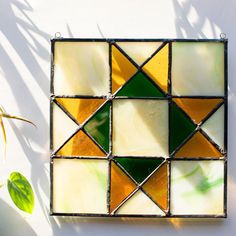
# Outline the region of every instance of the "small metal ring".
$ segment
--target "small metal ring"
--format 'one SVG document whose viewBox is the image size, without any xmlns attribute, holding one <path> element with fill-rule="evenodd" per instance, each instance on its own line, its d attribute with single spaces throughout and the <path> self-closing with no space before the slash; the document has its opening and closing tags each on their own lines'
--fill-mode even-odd
<svg viewBox="0 0 236 236">
<path fill-rule="evenodd" d="M 56 32 L 54 36 L 56 38 L 61 38 L 61 33 L 60 32 Z"/>
<path fill-rule="evenodd" d="M 226 39 L 226 34 L 222 32 L 221 34 L 220 32 L 220 38 L 222 39 Z"/>
</svg>

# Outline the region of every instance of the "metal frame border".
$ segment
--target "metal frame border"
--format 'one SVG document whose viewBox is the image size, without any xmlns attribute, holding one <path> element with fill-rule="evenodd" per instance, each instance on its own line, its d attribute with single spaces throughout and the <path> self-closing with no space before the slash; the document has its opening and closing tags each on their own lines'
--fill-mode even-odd
<svg viewBox="0 0 236 236">
<path fill-rule="evenodd" d="M 227 173 L 228 169 L 227 164 L 228 136 L 228 39 L 224 38 L 220 39 L 157 39 L 136 39 L 114 38 L 105 39 L 99 38 L 53 38 L 51 41 L 51 54 L 50 91 L 51 95 L 50 100 L 50 153 L 51 151 L 50 160 L 50 216 L 65 216 L 88 217 L 96 217 L 133 218 L 227 218 Z M 53 212 L 53 160 L 58 158 L 69 159 L 96 159 L 98 158 L 74 157 L 60 157 L 52 153 L 53 145 L 53 105 L 55 97 L 60 97 L 97 98 L 107 98 L 107 96 L 76 96 L 54 95 L 54 66 L 55 42 L 107 42 L 109 49 L 109 64 L 110 72 L 109 76 L 110 80 L 110 96 L 111 94 L 111 72 L 112 74 L 111 53 L 112 49 L 111 45 L 114 45 L 120 50 L 119 46 L 117 47 L 116 42 L 160 42 L 164 43 L 160 47 L 169 42 L 168 90 L 167 96 L 162 98 L 135 98 L 138 99 L 145 99 L 149 100 L 151 99 L 168 100 L 168 112 L 170 113 L 171 98 L 222 98 L 224 106 L 224 149 L 223 158 L 218 159 L 206 158 L 190 158 L 186 159 L 182 158 L 173 158 L 171 153 L 169 151 L 169 157 L 165 158 L 164 162 L 167 162 L 168 174 L 168 210 L 165 216 L 158 215 L 128 214 L 122 214 L 116 215 L 111 213 L 103 214 L 77 213 L 67 213 Z M 192 215 L 190 214 L 175 215 L 170 213 L 170 205 L 171 197 L 170 193 L 171 185 L 171 165 L 172 161 L 203 161 L 218 160 L 224 161 L 224 214 L 215 215 L 205 214 Z M 172 42 L 220 42 L 224 43 L 224 96 L 175 96 L 171 95 L 172 90 L 171 77 L 172 51 Z M 109 160 L 108 200 L 107 205 L 109 211 L 110 190 L 109 192 L 110 180 L 110 174 L 112 154 L 112 144 L 110 141 L 110 149 L 107 158 L 100 158 L 100 160 Z M 127 57 L 131 63 L 135 65 L 139 71 L 146 62 L 145 62 L 139 67 L 131 58 Z M 112 124 L 112 106 L 110 106 L 110 127 Z M 136 99 L 132 97 L 117 97 L 117 99 Z M 84 124 L 78 128 L 77 132 L 83 128 Z M 156 54 L 156 50 L 149 59 L 149 60 Z M 110 128 L 110 138 L 113 136 Z M 125 52 L 120 52 L 128 56 Z M 95 113 L 101 108 L 100 106 Z M 217 110 L 220 106 L 213 110 Z M 127 84 L 125 83 L 122 88 Z M 103 105 L 107 103 L 107 100 Z M 211 112 L 212 115 L 215 112 Z M 186 140 L 184 140 L 181 146 Z M 143 158 L 149 158 L 148 156 Z M 129 199 L 130 194 L 127 198 Z M 211 142 L 211 140 L 207 139 Z M 98 147 L 97 143 L 95 143 Z"/>
</svg>

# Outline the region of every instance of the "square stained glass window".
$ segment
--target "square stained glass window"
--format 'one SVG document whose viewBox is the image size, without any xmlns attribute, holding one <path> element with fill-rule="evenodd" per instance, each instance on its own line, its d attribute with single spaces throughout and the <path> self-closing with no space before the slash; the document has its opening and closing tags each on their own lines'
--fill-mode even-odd
<svg viewBox="0 0 236 236">
<path fill-rule="evenodd" d="M 142 40 L 120 39 L 52 39 L 50 147 L 51 151 L 51 215 L 97 216 L 183 217 L 226 217 L 227 151 L 227 40 L 162 40 L 146 39 Z"/>
</svg>

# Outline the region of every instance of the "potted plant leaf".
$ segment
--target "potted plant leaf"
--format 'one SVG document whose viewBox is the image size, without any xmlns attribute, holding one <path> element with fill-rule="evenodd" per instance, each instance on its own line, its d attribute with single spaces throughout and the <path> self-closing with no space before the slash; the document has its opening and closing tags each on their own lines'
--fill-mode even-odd
<svg viewBox="0 0 236 236">
<path fill-rule="evenodd" d="M 11 172 L 9 176 L 7 182 L 7 186 L 8 192 L 11 198 L 14 203 L 19 209 L 28 213 L 32 214 L 34 207 L 34 193 L 32 188 L 28 180 L 21 173 L 17 172 Z M 32 122 L 26 119 L 17 116 L 13 116 L 9 114 L 6 113 L 2 107 L 0 107 L 0 124 L 3 137 L 4 145 L 4 155 L 6 158 L 6 151 L 7 137 L 4 124 L 4 119 L 13 119 L 23 121 L 35 126 L 36 125 Z M 0 188 L 4 186 L 5 185 L 4 183 L 0 185 Z"/>
</svg>

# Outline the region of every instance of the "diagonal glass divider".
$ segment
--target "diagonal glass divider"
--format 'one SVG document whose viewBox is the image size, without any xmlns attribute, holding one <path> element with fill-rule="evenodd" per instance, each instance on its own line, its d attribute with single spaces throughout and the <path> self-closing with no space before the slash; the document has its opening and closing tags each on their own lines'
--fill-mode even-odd
<svg viewBox="0 0 236 236">
<path fill-rule="evenodd" d="M 223 149 L 216 143 L 214 141 L 205 131 L 200 128 L 199 130 L 202 135 L 217 149 L 222 155 L 223 159 L 226 153 L 224 150 L 225 149 Z"/>
<path fill-rule="evenodd" d="M 223 149 L 215 142 L 214 141 L 206 132 L 202 129 L 201 128 L 205 123 L 207 120 L 211 118 L 211 116 L 213 116 L 221 107 L 225 105 L 225 100 L 224 100 L 216 106 L 202 121 L 200 124 L 200 131 L 207 139 L 213 146 L 215 146 L 218 151 L 221 152 L 221 153 L 223 157 L 226 153 L 224 149 L 226 148 L 224 147 Z"/>
<path fill-rule="evenodd" d="M 224 147 L 223 149 L 211 139 L 205 131 L 200 128 L 224 103 L 225 108 L 224 115 L 224 128 L 227 129 L 227 67 L 226 69 L 227 62 L 227 58 L 225 60 L 225 96 L 178 96 L 172 95 L 171 71 L 172 55 L 172 49 L 171 51 L 172 42 L 180 41 L 181 42 L 185 40 L 179 39 L 157 39 L 162 43 L 156 51 L 141 64 L 138 65 L 127 53 L 118 46 L 116 42 L 125 42 L 129 41 L 138 42 L 142 40 L 110 39 L 98 39 L 101 40 L 105 40 L 109 45 L 109 54 L 110 76 L 110 92 L 112 92 L 112 53 L 111 49 L 113 45 L 137 68 L 137 72 L 122 85 L 113 95 L 105 96 L 92 96 L 94 98 L 103 98 L 107 99 L 102 106 L 110 100 L 109 133 L 109 151 L 106 152 L 107 156 L 100 159 L 108 160 L 109 164 L 108 173 L 109 171 L 108 181 L 111 181 L 111 163 L 116 161 L 113 158 L 118 157 L 112 155 L 112 127 L 113 113 L 112 109 L 113 103 L 113 99 L 162 99 L 167 99 L 171 105 L 172 99 L 176 97 L 178 98 L 202 98 L 204 99 L 210 97 L 221 98 L 223 99 L 222 103 L 217 106 L 198 124 L 194 130 L 172 153 L 169 150 L 169 156 L 164 158 L 164 163 L 157 167 L 158 169 L 166 163 L 168 167 L 167 171 L 168 177 L 168 210 L 162 211 L 166 213 L 164 217 L 174 217 L 175 215 L 171 213 L 170 206 L 170 178 L 171 172 L 170 170 L 172 161 L 181 160 L 191 161 L 202 160 L 215 160 L 214 158 L 203 158 L 199 159 L 193 158 L 173 158 L 173 155 L 198 132 L 199 132 L 218 150 L 222 153 L 222 158 L 216 159 L 219 160 L 224 160 L 225 166 L 225 173 L 227 169 L 227 158 L 226 154 L 227 146 L 227 137 L 224 137 Z M 166 44 L 168 44 L 169 49 L 168 80 L 168 91 L 163 98 L 159 97 L 146 97 L 118 96 L 117 93 L 133 80 L 134 75 L 140 72 L 144 73 L 141 68 L 152 59 Z M 64 97 L 85 98 L 92 97 L 90 96 L 83 96 L 77 95 L 71 96 L 61 95 L 51 95 L 51 104 L 55 103 L 69 118 L 78 125 L 78 128 L 57 150 L 63 147 L 68 140 L 74 136 L 77 132 L 82 131 L 103 151 L 102 147 L 84 130 L 84 126 L 90 119 L 93 115 L 86 120 L 84 124 L 80 125 L 65 110 L 54 101 L 55 97 Z M 108 185 L 108 192 L 107 203 L 108 211 L 105 216 L 116 216 L 117 210 L 135 194 L 140 190 L 143 192 L 158 206 L 158 205 L 141 187 L 152 177 L 156 170 L 154 170 L 143 182 L 137 185 L 138 187 L 128 196 L 124 200 L 111 214 L 110 211 L 110 182 Z M 224 215 L 208 215 L 204 213 L 196 216 L 198 217 L 221 217 L 226 215 L 226 203 L 225 204 Z M 224 202 L 226 202 L 226 191 L 227 191 L 226 177 L 225 175 L 224 184 Z M 53 158 L 71 158 L 66 156 L 57 156 L 52 153 L 51 156 L 51 162 L 53 162 Z M 194 215 L 188 214 L 178 215 L 176 217 L 194 217 Z M 126 171 L 116 163 L 115 164 L 121 168 L 126 175 L 132 180 L 132 178 L 127 171 Z M 212 40 L 186 40 L 191 42 L 214 41 Z M 52 145 L 53 131 L 50 135 L 50 141 Z M 152 79 L 147 76 L 149 80 L 157 85 Z M 228 130 L 224 130 L 224 135 L 226 136 Z M 96 157 L 91 157 L 88 159 L 99 159 Z M 225 52 L 225 56 L 227 57 L 227 46 Z M 75 158 L 89 158 L 87 157 L 72 157 Z M 193 121 L 186 113 L 185 115 L 192 121 Z M 84 216 L 93 216 L 86 213 Z M 59 213 L 59 215 L 67 215 L 64 213 Z M 97 216 L 104 216 L 103 214 L 97 214 Z M 168 111 L 170 115 L 170 105 Z M 68 213 L 68 215 L 73 215 L 73 213 Z M 74 215 L 84 215 L 80 213 Z M 143 40 L 144 41 L 154 41 L 152 40 Z M 73 39 L 74 41 L 78 41 L 78 39 Z M 167 137 L 170 138 L 170 132 Z M 53 115 L 51 110 L 50 116 Z M 170 131 L 170 124 L 169 126 L 169 133 Z M 144 215 L 145 218 L 148 215 Z M 97 112 L 98 108 L 95 112 Z"/>
<path fill-rule="evenodd" d="M 130 175 L 135 179 L 138 184 L 142 183 L 146 178 L 151 173 L 163 162 L 163 159 L 161 158 L 154 158 L 126 157 L 118 157 L 114 159 L 116 160 L 116 162 L 123 166 Z"/>
<path fill-rule="evenodd" d="M 137 188 L 137 189 L 128 196 L 117 206 L 112 213 L 114 214 L 123 204 L 135 194 L 138 190 L 142 190 L 159 208 L 166 214 L 169 211 L 164 209 L 161 206 L 153 200 L 150 195 L 143 190 L 142 187 L 152 176 L 155 172 L 165 164 L 169 165 L 168 164 L 167 160 L 165 158 L 161 158 L 163 159 L 163 162 L 156 168 L 140 183 L 139 183 L 127 172 L 125 168 L 121 165 L 114 159 L 113 162 L 115 162 L 116 165 L 119 166 L 120 169 L 136 184 Z M 167 174 L 167 182 L 169 182 L 168 177 L 168 173 Z M 168 191 L 169 193 L 169 189 L 167 187 Z M 168 171 L 168 169 L 167 168 L 167 173 Z"/>
<path fill-rule="evenodd" d="M 78 122 L 66 109 L 57 101 L 55 96 L 51 98 L 54 103 L 63 111 L 66 115 L 78 125 L 80 126 L 80 124 Z"/>
<path fill-rule="evenodd" d="M 203 157 L 178 157 L 178 159 L 184 159 L 188 160 L 197 159 L 199 158 L 201 160 L 207 159 L 212 160 L 218 160 L 224 158 L 225 153 L 210 137 L 202 130 L 200 125 L 198 125 L 194 131 L 176 148 L 170 155 L 170 157 L 175 159 L 176 160 L 175 156 L 182 147 L 184 147 L 185 143 L 186 145 L 190 139 L 198 132 L 200 132 L 210 143 L 211 144 L 222 154 L 222 158 Z"/>
<path fill-rule="evenodd" d="M 121 91 L 130 81 L 132 79 L 140 72 L 142 72 L 147 78 L 157 89 L 159 91 L 163 94 L 163 97 L 167 96 L 166 95 L 166 93 L 162 88 L 161 89 L 159 85 L 152 80 L 142 68 L 142 67 L 152 59 L 167 43 L 163 43 L 152 55 L 148 58 L 147 59 L 143 64 L 139 66 L 124 50 L 115 43 L 113 45 L 131 62 L 137 69 L 137 71 L 118 89 L 117 89 L 115 93 L 112 93 L 116 96 L 119 91 Z"/>
<path fill-rule="evenodd" d="M 51 97 L 51 101 L 52 101 L 68 116 L 80 127 L 84 126 L 92 116 L 96 114 L 107 102 L 106 100 L 89 116 L 83 121 L 85 122 L 80 123 L 63 107 L 57 100 L 57 98 L 70 98 L 87 99 L 107 99 L 107 96 L 58 96 L 52 95 Z"/>
<path fill-rule="evenodd" d="M 190 138 L 191 135 L 198 127 L 184 111 L 171 99 L 170 98 L 169 113 L 169 134 L 170 138 L 169 138 L 170 156 L 174 156 L 172 155 L 174 154 L 176 149 L 180 148 L 187 139 Z M 181 133 L 182 137 L 179 136 L 178 139 L 182 139 L 183 140 L 179 142 L 179 140 L 175 141 L 177 136 L 174 137 L 173 130 L 175 133 L 174 129 L 175 127 L 176 130 L 176 125 L 174 128 L 174 124 L 176 119 L 178 119 L 182 121 L 185 126 L 185 133 L 183 133 L 183 128 Z M 179 129 L 179 125 L 178 123 L 177 129 Z M 177 130 L 177 132 L 181 130 Z M 184 121 L 181 120 L 185 119 L 184 120 Z M 188 126 L 188 127 L 186 126 L 187 124 Z M 188 121 L 188 125 L 187 123 Z M 177 145 L 176 143 L 177 141 Z"/>
<path fill-rule="evenodd" d="M 122 48 L 120 51 L 119 46 L 118 47 L 115 43 L 111 43 L 111 58 L 110 71 L 111 91 L 113 94 L 124 84 L 137 72 L 138 68 L 136 63 L 126 54 L 122 52 Z"/>
<path fill-rule="evenodd" d="M 138 70 L 139 66 L 126 52 L 115 42 L 114 41 L 111 45 L 115 46 L 130 62 L 131 62 Z"/>
<path fill-rule="evenodd" d="M 162 99 L 167 98 L 168 95 L 149 77 L 142 69 L 143 68 L 139 68 L 136 73 L 121 86 L 120 87 L 120 88 L 116 90 L 117 91 L 113 94 L 115 97 L 116 98 L 120 97 L 135 98 L 133 97 L 138 98 L 142 98 L 146 99 L 151 98 L 157 98 Z M 158 97 L 156 96 L 149 96 L 151 97 L 143 96 L 124 96 L 118 95 L 124 88 L 132 82 L 132 81 L 139 73 L 143 73 L 148 81 L 158 90 L 156 91 L 159 91 L 162 95 Z"/>
<path fill-rule="evenodd" d="M 170 96 L 169 90 L 170 82 L 170 80 L 169 82 L 171 70 L 170 72 L 171 66 L 170 68 L 171 62 L 171 57 L 169 52 L 170 48 L 171 48 L 169 43 L 163 43 L 160 48 L 156 51 L 150 59 L 148 59 L 146 63 L 141 66 L 143 72 L 150 77 L 161 90 L 164 94 L 169 94 Z"/>
<path fill-rule="evenodd" d="M 207 116 L 198 124 L 196 124 L 188 114 L 175 102 L 171 99 L 171 101 L 170 102 L 175 104 L 184 114 L 188 119 L 190 121 L 194 124 L 196 125 L 196 127 L 194 131 L 187 137 L 186 137 L 176 149 L 170 153 L 171 158 L 172 157 L 189 141 L 199 130 L 209 142 L 224 156 L 225 154 L 224 150 L 221 149 L 223 148 L 220 148 L 218 144 L 217 144 L 210 138 L 208 134 L 201 129 L 201 126 L 226 102 L 224 100 L 218 104 L 216 106 L 211 112 L 209 112 Z M 208 97 L 204 97 L 205 99 L 210 98 Z M 171 129 L 169 127 L 170 131 L 171 133 Z M 180 98 L 182 97 L 177 97 Z"/>
<path fill-rule="evenodd" d="M 191 121 L 197 125 L 201 125 L 203 123 L 223 104 L 224 104 L 224 99 L 222 98 L 216 98 L 211 96 L 209 97 L 185 97 L 187 96 L 181 97 L 183 96 L 175 97 L 173 95 L 172 100 L 183 112 L 184 112 L 186 116 L 188 116 Z M 199 115 L 201 116 L 196 118 L 196 112 L 199 113 L 199 111 L 202 107 L 201 106 L 203 105 L 207 105 L 208 107 L 209 108 L 205 107 L 205 112 Z M 212 100 L 215 104 L 209 104 L 210 100 L 212 103 Z M 193 112 L 189 110 L 192 109 L 194 108 Z M 198 102 L 203 102 L 202 104 Z M 183 104 L 186 102 L 187 102 L 187 104 Z M 216 101 L 214 102 L 214 100 L 218 100 Z M 198 103 L 198 104 L 196 103 L 197 101 Z M 207 101 L 208 103 L 208 104 L 206 103 Z M 185 100 L 187 99 L 188 101 Z M 192 103 L 191 105 L 189 104 Z M 199 106 L 201 107 L 196 107 Z"/>
<path fill-rule="evenodd" d="M 137 187 L 136 183 L 123 171 L 123 169 L 118 166 L 115 162 L 110 160 L 111 170 L 111 175 L 109 193 L 110 202 L 109 205 L 109 213 L 111 213 L 130 195 Z M 124 191 L 118 191 L 118 189 L 122 190 Z"/>
<path fill-rule="evenodd" d="M 103 104 L 103 105 L 98 108 L 95 113 L 92 113 L 94 114 L 89 117 L 89 118 L 85 120 L 83 124 L 81 124 L 75 123 L 78 125 L 78 129 L 69 137 L 65 140 L 60 147 L 53 151 L 51 155 L 57 156 L 56 155 L 56 153 L 62 149 L 71 138 L 73 138 L 73 136 L 75 136 L 78 132 L 82 130 L 95 144 L 95 145 L 99 147 L 98 148 L 106 154 L 108 154 L 94 138 L 84 129 L 84 126 L 89 122 L 91 118 L 99 112 L 106 104 L 110 103 L 110 107 L 111 105 L 111 104 L 110 100 L 106 100 Z"/>
<path fill-rule="evenodd" d="M 85 125 L 83 129 L 103 148 L 106 152 L 109 152 L 110 144 L 109 145 L 110 132 L 109 127 L 110 129 L 110 120 L 109 115 L 110 117 L 110 111 L 111 101 L 108 101 L 97 113 L 93 115 L 90 119 Z"/>
<path fill-rule="evenodd" d="M 163 42 L 155 52 L 141 64 L 140 67 L 141 68 L 149 62 L 156 54 L 168 44 L 168 42 Z"/>
<path fill-rule="evenodd" d="M 217 113 L 218 108 L 219 110 L 221 106 L 225 104 L 225 101 L 224 100 L 218 104 L 209 114 L 205 117 L 199 125 L 202 126 L 216 111 Z"/>
<path fill-rule="evenodd" d="M 190 140 L 200 129 L 200 127 L 198 126 L 196 126 L 195 130 L 181 142 L 177 148 L 172 152 L 171 152 L 170 156 L 174 158 L 175 154 Z"/>
</svg>

